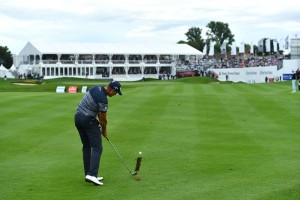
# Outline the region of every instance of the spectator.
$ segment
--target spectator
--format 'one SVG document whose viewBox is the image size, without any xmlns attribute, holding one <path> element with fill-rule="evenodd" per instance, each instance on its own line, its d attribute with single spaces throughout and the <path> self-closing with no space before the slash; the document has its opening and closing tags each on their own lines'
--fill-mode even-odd
<svg viewBox="0 0 300 200">
<path fill-rule="evenodd" d="M 296 74 L 293 70 L 292 72 L 293 73 L 292 76 L 292 93 L 295 93 L 296 91 Z"/>
</svg>

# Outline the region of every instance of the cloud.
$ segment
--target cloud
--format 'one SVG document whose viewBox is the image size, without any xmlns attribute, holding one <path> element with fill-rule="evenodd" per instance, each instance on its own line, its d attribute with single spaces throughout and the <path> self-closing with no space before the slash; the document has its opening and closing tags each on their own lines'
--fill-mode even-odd
<svg viewBox="0 0 300 200">
<path fill-rule="evenodd" d="M 220 21 L 228 24 L 237 42 L 244 41 L 249 43 L 252 41 L 256 42 L 263 37 L 277 38 L 300 33 L 299 18 L 300 20 L 300 9 L 298 1 L 294 0 L 285 0 L 284 3 L 277 3 L 268 1 L 254 0 L 250 1 L 228 0 L 225 4 L 223 0 L 212 0 L 208 1 L 200 0 L 145 0 L 141 1 L 135 0 L 128 0 L 123 2 L 118 0 L 101 1 L 91 0 L 38 0 L 29 0 L 25 1 L 21 0 L 0 0 L 0 24 L 1 28 L 0 33 L 0 45 L 5 45 L 15 53 L 18 53 L 27 41 L 34 41 L 81 42 L 149 42 L 157 41 L 171 43 L 175 43 L 181 40 L 186 40 L 185 33 L 192 27 L 198 27 L 202 29 L 202 36 L 205 37 L 206 25 L 211 21 Z"/>
</svg>

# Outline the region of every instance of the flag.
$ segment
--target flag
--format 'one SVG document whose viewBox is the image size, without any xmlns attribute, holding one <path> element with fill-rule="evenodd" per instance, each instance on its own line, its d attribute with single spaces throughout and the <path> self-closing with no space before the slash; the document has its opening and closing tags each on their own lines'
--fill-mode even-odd
<svg viewBox="0 0 300 200">
<path fill-rule="evenodd" d="M 245 47 L 244 42 L 241 42 L 239 50 L 239 53 L 245 53 Z"/>
<path fill-rule="evenodd" d="M 205 56 L 207 53 L 207 46 L 206 43 L 203 49 L 203 52 Z"/>
<path fill-rule="evenodd" d="M 236 55 L 236 43 L 234 42 L 231 47 L 231 55 Z"/>
<path fill-rule="evenodd" d="M 263 39 L 262 39 L 258 41 L 258 52 L 263 52 Z"/>
<path fill-rule="evenodd" d="M 265 41 L 266 51 L 266 52 L 270 52 L 270 39 L 268 39 Z"/>
<path fill-rule="evenodd" d="M 224 42 L 221 46 L 220 51 L 221 49 L 221 54 L 224 55 L 226 55 L 226 42 Z"/>
<path fill-rule="evenodd" d="M 284 49 L 284 44 L 283 39 L 282 37 L 279 41 L 279 51 L 283 51 Z"/>
<path fill-rule="evenodd" d="M 287 35 L 287 37 L 285 39 L 285 49 L 289 49 L 289 35 Z"/>
<path fill-rule="evenodd" d="M 210 44 L 209 55 L 210 56 L 214 56 L 214 44 Z"/>
<path fill-rule="evenodd" d="M 273 40 L 273 51 L 275 52 L 279 51 L 277 49 L 277 41 L 275 40 Z"/>
<path fill-rule="evenodd" d="M 250 54 L 253 54 L 254 52 L 254 47 L 253 42 L 251 42 L 250 49 Z"/>
</svg>

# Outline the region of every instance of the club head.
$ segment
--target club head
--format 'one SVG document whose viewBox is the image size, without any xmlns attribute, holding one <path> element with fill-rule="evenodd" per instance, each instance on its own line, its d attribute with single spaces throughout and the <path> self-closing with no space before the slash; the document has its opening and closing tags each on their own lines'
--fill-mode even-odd
<svg viewBox="0 0 300 200">
<path fill-rule="evenodd" d="M 133 174 L 132 172 L 132 176 L 136 176 L 138 173 L 136 170 Z"/>
</svg>

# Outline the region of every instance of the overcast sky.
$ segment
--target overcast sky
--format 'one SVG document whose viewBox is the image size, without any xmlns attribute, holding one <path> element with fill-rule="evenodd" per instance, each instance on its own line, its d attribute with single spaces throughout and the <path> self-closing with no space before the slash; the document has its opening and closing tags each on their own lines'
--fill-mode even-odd
<svg viewBox="0 0 300 200">
<path fill-rule="evenodd" d="M 300 37 L 300 0 L 286 0 L 282 1 L 264 0 L 150 0 L 37 0 L 0 0 L 0 46 L 7 46 L 12 53 L 18 54 L 28 41 L 32 42 L 36 41 L 57 42 L 99 42 L 107 43 L 124 42 L 143 43 L 149 42 L 176 43 L 181 40 L 187 40 L 185 33 L 192 27 L 198 27 L 202 29 L 202 36 L 206 39 L 207 24 L 211 21 L 220 21 L 228 24 L 237 43 L 243 42 L 256 44 L 262 38 L 281 39 L 289 35 L 289 38 Z"/>
</svg>

